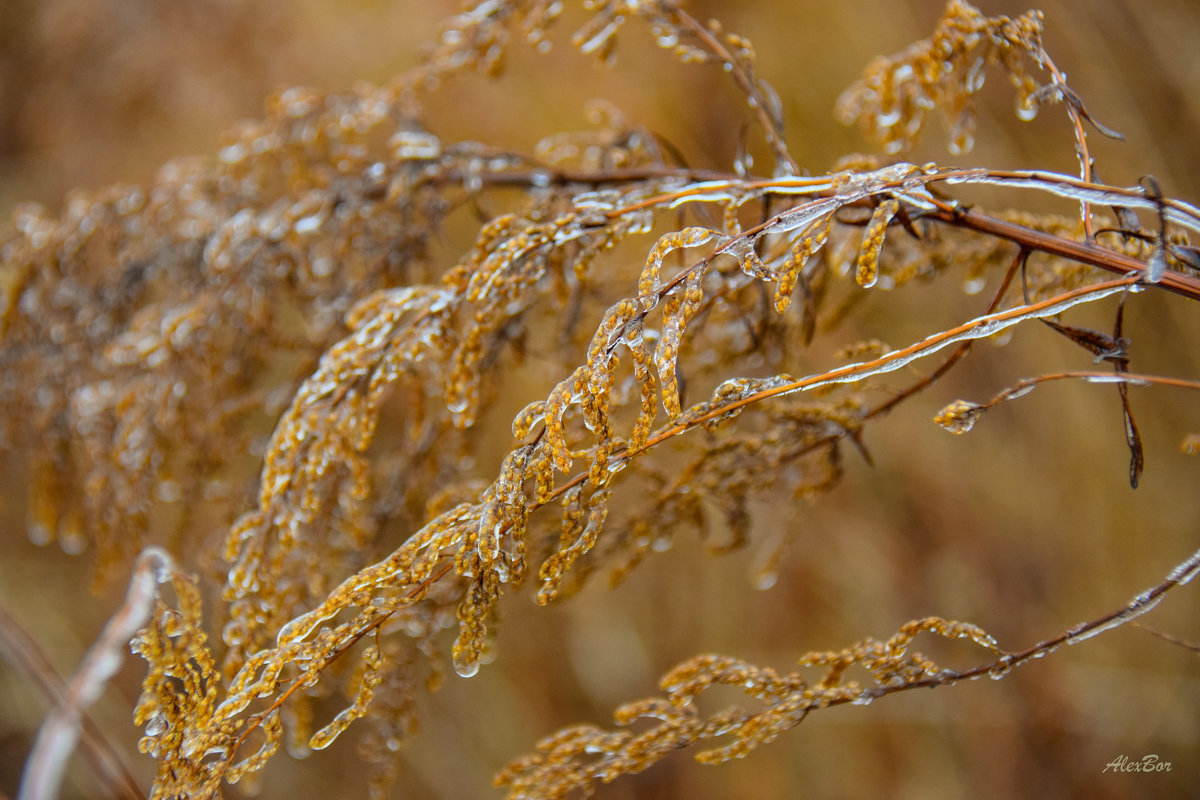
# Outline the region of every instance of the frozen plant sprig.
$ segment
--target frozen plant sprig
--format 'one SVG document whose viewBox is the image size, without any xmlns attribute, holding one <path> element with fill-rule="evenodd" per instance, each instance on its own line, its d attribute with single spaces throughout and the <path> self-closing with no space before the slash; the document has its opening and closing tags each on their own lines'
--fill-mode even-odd
<svg viewBox="0 0 1200 800">
<path fill-rule="evenodd" d="M 1162 582 L 1135 595 L 1125 606 L 1019 651 L 1004 651 L 990 634 L 976 625 L 931 617 L 908 622 L 888 640 L 865 639 L 839 651 L 812 651 L 799 658 L 801 668 L 822 668 L 813 675 L 803 670 L 781 673 L 734 658 L 715 655 L 700 655 L 674 667 L 659 683 L 666 696 L 635 701 L 619 707 L 613 716 L 621 731 L 589 726 L 569 727 L 538 742 L 534 753 L 513 760 L 494 777 L 496 785 L 508 788 L 508 798 L 530 797 L 561 798 L 579 790 L 590 791 L 597 782 L 610 782 L 620 775 L 640 772 L 678 749 L 725 741 L 729 743 L 695 754 L 698 763 L 713 764 L 743 757 L 804 721 L 812 712 L 839 705 L 867 706 L 884 697 L 911 690 L 950 686 L 965 680 L 1004 678 L 1015 669 L 1054 653 L 1061 645 L 1074 645 L 1131 622 L 1155 608 L 1169 591 L 1187 584 L 1200 570 L 1199 550 L 1175 566 Z M 915 638 L 923 632 L 949 639 L 966 639 L 994 657 L 966 670 L 945 668 L 910 647 Z M 702 716 L 695 700 L 712 686 L 734 686 L 759 707 L 751 711 L 735 705 Z M 846 670 L 858 666 L 872 679 L 866 684 L 844 678 Z M 636 733 L 627 729 L 638 721 L 651 721 L 651 727 Z"/>
</svg>

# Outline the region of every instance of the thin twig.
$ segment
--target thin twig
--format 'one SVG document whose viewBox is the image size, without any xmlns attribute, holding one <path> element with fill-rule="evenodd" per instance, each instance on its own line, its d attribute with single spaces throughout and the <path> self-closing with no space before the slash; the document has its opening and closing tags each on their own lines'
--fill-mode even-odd
<svg viewBox="0 0 1200 800">
<path fill-rule="evenodd" d="M 40 645 L 6 609 L 0 606 L 0 650 L 6 662 L 17 668 L 55 705 L 61 705 L 69 688 Z M 102 793 L 121 800 L 144 800 L 145 796 L 138 784 L 128 770 L 120 754 L 106 738 L 90 715 L 84 712 L 79 716 L 81 742 L 83 754 L 91 766 L 100 785 Z"/>
<path fill-rule="evenodd" d="M 739 86 L 751 101 L 757 118 L 762 128 L 766 139 L 777 159 L 789 174 L 796 175 L 802 171 L 788 150 L 783 132 L 767 109 L 768 102 L 751 76 L 747 74 L 740 61 L 733 56 L 719 39 L 703 25 L 680 8 L 674 8 L 673 12 L 682 23 L 684 27 L 695 35 L 712 52 L 722 60 Z"/>
<path fill-rule="evenodd" d="M 99 637 L 87 653 L 79 669 L 68 685 L 58 706 L 44 721 L 27 762 L 17 800 L 53 800 L 57 795 L 67 763 L 81 731 L 81 719 L 85 709 L 98 699 L 105 685 L 120 667 L 129 642 L 149 617 L 159 583 L 164 582 L 174 570 L 173 560 L 163 549 L 148 546 L 138 557 L 125 600 L 122 605 L 106 624 Z"/>
<path fill-rule="evenodd" d="M 1195 381 L 1164 376 L 1124 372 L 1082 371 L 1063 371 L 1020 380 L 980 406 L 984 409 L 989 409 L 1003 402 L 1023 396 L 1036 386 L 1042 383 L 1058 380 L 1081 380 L 1091 383 L 1117 384 L 1130 386 L 1157 385 L 1200 390 L 1200 381 Z"/>
<path fill-rule="evenodd" d="M 894 688 L 884 688 L 883 693 L 948 684 L 994 672 L 998 669 L 1008 669 L 1045 656 L 1064 644 L 1074 645 L 1131 622 L 1155 608 L 1169 591 L 1190 581 L 1200 573 L 1200 549 L 1175 566 L 1160 583 L 1137 594 L 1123 607 L 1087 622 L 1077 624 L 1055 637 L 1038 643 L 1022 651 L 1008 653 L 996 662 L 959 672 L 946 671 L 939 675 Z"/>
<path fill-rule="evenodd" d="M 1145 631 L 1150 634 L 1167 642 L 1195 652 L 1200 653 L 1200 642 L 1189 641 L 1150 627 L 1135 621 L 1132 626 Z"/>
<path fill-rule="evenodd" d="M 863 419 L 869 419 L 884 415 L 905 400 L 929 387 L 947 373 L 954 365 L 969 353 L 973 345 L 973 339 L 961 343 L 931 374 L 904 389 L 864 414 Z M 1029 250 L 1021 249 L 1015 257 L 1009 269 L 989 304 L 985 313 L 994 313 L 999 307 L 1018 270 L 1022 268 L 1028 258 Z"/>
</svg>

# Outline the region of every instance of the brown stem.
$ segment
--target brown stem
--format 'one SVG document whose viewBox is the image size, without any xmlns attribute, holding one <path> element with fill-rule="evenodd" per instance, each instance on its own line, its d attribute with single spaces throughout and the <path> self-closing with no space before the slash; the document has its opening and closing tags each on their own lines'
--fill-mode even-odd
<svg viewBox="0 0 1200 800">
<path fill-rule="evenodd" d="M 972 210 L 957 209 L 940 203 L 939 208 L 926 216 L 947 224 L 1008 240 L 1029 249 L 1073 260 L 1121 275 L 1141 275 L 1147 266 L 1138 259 L 1089 243 L 1077 242 L 1003 220 Z M 1169 269 L 1156 286 L 1195 300 L 1200 300 L 1200 278 Z"/>
</svg>

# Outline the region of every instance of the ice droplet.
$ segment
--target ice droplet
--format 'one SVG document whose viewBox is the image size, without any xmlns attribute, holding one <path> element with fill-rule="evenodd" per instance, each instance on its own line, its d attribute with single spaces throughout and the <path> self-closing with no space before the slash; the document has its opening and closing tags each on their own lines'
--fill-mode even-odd
<svg viewBox="0 0 1200 800">
<path fill-rule="evenodd" d="M 998 661 L 988 672 L 989 677 L 994 680 L 999 680 L 1005 678 L 1011 672 L 1013 659 L 1011 655 L 1004 655 Z"/>
<path fill-rule="evenodd" d="M 169 724 L 166 716 L 161 712 L 155 712 L 147 722 L 144 731 L 146 736 L 153 738 L 159 737 L 169 729 Z"/>
<path fill-rule="evenodd" d="M 1187 583 L 1200 572 L 1200 550 L 1197 550 L 1191 557 L 1179 565 L 1168 574 L 1167 580 L 1181 586 Z"/>
<path fill-rule="evenodd" d="M 876 118 L 876 124 L 882 128 L 889 128 L 895 126 L 901 119 L 901 114 L 899 109 L 893 109 L 887 112 L 879 114 Z"/>
<path fill-rule="evenodd" d="M 320 226 L 322 219 L 318 214 L 314 214 L 302 218 L 296 221 L 292 228 L 296 233 L 303 234 L 307 234 L 315 232 Z"/>
<path fill-rule="evenodd" d="M 28 532 L 28 536 L 31 542 L 37 546 L 43 546 L 47 545 L 53 540 L 53 536 L 49 528 L 42 524 L 38 523 L 34 523 L 29 526 Z"/>
<path fill-rule="evenodd" d="M 432 159 L 437 158 L 441 152 L 441 143 L 437 137 L 424 131 L 399 131 L 389 139 L 388 145 L 395 157 L 400 160 L 409 160 Z"/>
<path fill-rule="evenodd" d="M 225 163 L 230 164 L 237 163 L 244 159 L 247 153 L 247 149 L 243 143 L 236 143 L 235 144 L 227 146 L 219 151 L 218 156 L 219 160 Z"/>
<path fill-rule="evenodd" d="M 968 401 L 958 400 L 943 408 L 934 418 L 934 422 L 949 432 L 955 434 L 963 434 L 971 431 L 984 411 L 983 407 Z"/>
<path fill-rule="evenodd" d="M 760 591 L 766 591 L 770 589 L 777 583 L 778 577 L 778 573 L 773 570 L 764 570 L 755 577 L 754 588 Z"/>
<path fill-rule="evenodd" d="M 277 646 L 283 646 L 307 637 L 318 625 L 334 615 L 322 616 L 319 609 L 295 618 L 282 627 L 276 637 Z"/>
<path fill-rule="evenodd" d="M 963 285 L 963 291 L 969 295 L 975 295 L 982 291 L 986 285 L 986 278 L 982 276 L 967 279 Z"/>
<path fill-rule="evenodd" d="M 1037 384 L 1031 382 L 1026 385 L 1015 389 L 1009 392 L 1006 399 L 1011 400 L 1023 397 L 1030 393 L 1035 389 Z"/>
<path fill-rule="evenodd" d="M 948 146 L 949 151 L 953 154 L 958 155 L 969 153 L 974 147 L 975 139 L 973 128 L 973 122 L 965 122 L 965 117 L 960 117 L 960 122 L 956 124 L 952 132 L 951 140 Z"/>
<path fill-rule="evenodd" d="M 852 705 L 866 706 L 871 704 L 873 700 L 883 695 L 883 688 L 870 688 L 862 691 L 850 701 Z"/>
<path fill-rule="evenodd" d="M 807 228 L 842 206 L 844 202 L 837 196 L 803 204 L 779 215 L 769 222 L 763 230 L 763 234 L 785 233 L 802 228 Z"/>
<path fill-rule="evenodd" d="M 624 16 L 614 16 L 590 38 L 577 44 L 578 49 L 583 53 L 588 54 L 600 51 L 615 34 L 624 22 Z"/>
<path fill-rule="evenodd" d="M 1163 595 L 1152 596 L 1148 591 L 1140 594 L 1132 599 L 1126 610 L 1093 627 L 1079 626 L 1072 632 L 1066 644 L 1074 645 L 1092 638 L 1122 625 L 1150 611 L 1161 602 Z"/>
<path fill-rule="evenodd" d="M 470 405 L 469 397 L 463 392 L 456 392 L 447 397 L 445 402 L 447 410 L 454 414 L 462 414 L 466 412 Z"/>
<path fill-rule="evenodd" d="M 986 80 L 985 59 L 980 55 L 972 64 L 965 79 L 965 86 L 967 93 L 972 94 L 977 93 L 983 86 Z"/>
<path fill-rule="evenodd" d="M 1137 386 L 1143 386 L 1148 385 L 1147 381 L 1129 377 L 1118 373 L 1108 375 L 1089 375 L 1084 377 L 1084 380 L 1089 383 L 1122 383 Z"/>
<path fill-rule="evenodd" d="M 60 546 L 64 553 L 71 555 L 77 555 L 81 553 L 86 549 L 87 541 L 82 532 L 77 530 L 67 529 L 60 532 L 59 541 Z"/>
<path fill-rule="evenodd" d="M 460 677 L 469 678 L 477 674 L 480 663 L 478 658 L 470 659 L 460 659 L 456 657 L 453 661 L 455 671 Z"/>
<path fill-rule="evenodd" d="M 1149 259 L 1145 274 L 1145 278 L 1146 282 L 1154 284 L 1160 282 L 1168 267 L 1165 248 L 1160 246 L 1155 248 Z"/>
</svg>

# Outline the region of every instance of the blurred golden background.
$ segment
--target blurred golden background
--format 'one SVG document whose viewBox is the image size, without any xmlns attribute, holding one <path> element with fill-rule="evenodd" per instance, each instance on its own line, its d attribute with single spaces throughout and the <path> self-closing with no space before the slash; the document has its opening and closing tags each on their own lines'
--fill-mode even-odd
<svg viewBox="0 0 1200 800">
<path fill-rule="evenodd" d="M 1112 387 L 1057 384 L 991 412 L 969 436 L 949 437 L 929 421 L 938 408 L 959 397 L 981 401 L 1017 379 L 1056 369 L 1090 369 L 1090 357 L 1048 330 L 1026 326 L 1002 347 L 979 346 L 965 367 L 867 431 L 874 468 L 851 458 L 843 485 L 812 503 L 754 510 L 760 537 L 747 552 L 713 559 L 684 531 L 670 553 L 652 557 L 615 593 L 597 583 L 566 603 L 538 610 L 525 590 L 503 604 L 496 663 L 423 699 L 423 731 L 408 747 L 395 797 L 489 797 L 491 774 L 542 736 L 574 721 L 609 725 L 615 705 L 654 693 L 658 676 L 686 657 L 706 651 L 737 655 L 784 671 L 807 650 L 842 647 L 866 636 L 887 637 L 910 618 L 934 615 L 977 622 L 1015 651 L 1124 604 L 1200 545 L 1200 462 L 1179 449 L 1184 434 L 1200 432 L 1200 408 L 1190 393 L 1157 387 L 1131 391 L 1148 454 L 1141 487 L 1130 491 L 1119 404 Z M 456 3 L 305 0 L 7 0 L 0 9 L 0 218 L 24 200 L 56 207 L 71 188 L 149 182 L 160 165 L 177 156 L 214 153 L 235 121 L 256 115 L 269 93 L 294 84 L 329 90 L 385 81 L 406 68 Z M 985 681 L 823 711 L 743 762 L 702 768 L 684 754 L 598 791 L 603 798 L 941 797 L 1200 797 L 1200 654 L 1127 626 L 1019 670 L 1001 682 Z M 744 118 L 744 101 L 718 70 L 677 65 L 632 23 L 622 33 L 615 66 L 605 69 L 570 49 L 570 3 L 552 51 L 543 56 L 515 47 L 504 77 L 463 76 L 429 98 L 429 126 L 440 134 L 529 150 L 545 134 L 584 127 L 584 101 L 602 97 L 678 146 L 693 166 L 729 169 Z M 1103 180 L 1124 186 L 1152 173 L 1169 195 L 1200 203 L 1200 5 L 1192 0 L 1046 0 L 1046 47 L 1096 117 L 1127 140 L 1089 139 Z M 936 0 L 845 0 L 839 4 L 775 0 L 755 3 L 689 2 L 695 17 L 716 17 L 757 45 L 760 72 L 783 98 L 791 153 L 814 174 L 869 144 L 833 120 L 833 102 L 873 55 L 893 53 L 930 33 L 944 5 Z M 121 586 L 98 598 L 87 593 L 88 558 L 32 546 L 25 535 L 24 502 L 15 482 L 0 489 L 0 603 L 38 638 L 62 674 L 70 674 L 120 598 Z M 985 90 L 975 152 L 951 158 L 935 125 L 909 160 L 1076 171 L 1071 131 L 1062 110 L 1048 107 L 1030 124 L 1015 119 L 1008 85 L 998 75 Z M 1200 317 L 1186 301 L 1152 292 L 1133 298 L 1125 319 L 1135 371 L 1200 377 Z M 847 341 L 875 336 L 899 347 L 965 317 L 961 286 L 937 285 L 899 290 L 844 333 Z M 350 737 L 300 763 L 278 755 L 262 775 L 263 797 L 359 797 L 364 791 Z M 21 763 L 47 705 L 20 673 L 0 663 L 0 794 L 15 794 Z M 144 664 L 132 658 L 92 714 L 146 786 L 153 766 L 136 752 L 131 714 Z M 1196 586 L 1177 591 L 1143 623 L 1186 640 L 1200 641 Z M 750 585 L 755 546 L 781 529 L 793 537 L 778 582 L 764 593 Z M 1108 761 L 1153 753 L 1173 764 L 1170 774 L 1105 773 Z M 74 765 L 63 796 L 95 797 L 86 767 Z M 1002 199 L 1071 214 L 1071 205 L 1018 195 Z M 987 14 L 1019 14 L 1027 6 L 993 0 L 977 4 Z M 1113 311 L 1108 307 L 1069 320 L 1105 329 Z"/>
</svg>

